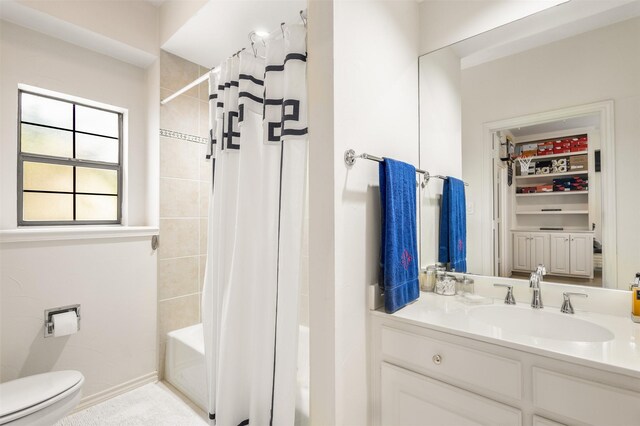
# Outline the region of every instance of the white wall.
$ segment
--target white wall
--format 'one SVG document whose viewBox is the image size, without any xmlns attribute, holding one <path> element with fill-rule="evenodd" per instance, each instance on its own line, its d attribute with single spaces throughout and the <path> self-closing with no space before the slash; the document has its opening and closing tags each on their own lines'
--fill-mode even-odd
<svg viewBox="0 0 640 426">
<path fill-rule="evenodd" d="M 339 1 L 311 3 L 309 11 L 310 159 L 310 262 L 312 397 L 311 416 L 314 424 L 367 425 L 368 411 L 368 327 L 367 288 L 378 281 L 379 255 L 380 213 L 377 163 L 361 160 L 350 170 L 344 165 L 343 152 L 348 149 L 394 158 L 414 164 L 418 163 L 418 3 L 410 1 Z"/>
<path fill-rule="evenodd" d="M 139 237 L 114 237 L 109 239 L 63 240 L 8 243 L 2 231 L 13 230 L 14 237 L 24 229 L 16 230 L 17 98 L 18 83 L 22 83 L 129 109 L 128 165 L 126 199 L 129 225 L 157 225 L 157 192 L 158 88 L 159 72 L 157 67 L 146 70 L 3 21 L 0 30 L 0 94 L 0 240 L 1 356 L 0 377 L 2 381 L 55 369 L 78 369 L 87 379 L 83 392 L 84 401 L 94 401 L 109 394 L 113 390 L 154 378 L 156 371 L 156 253 L 151 251 L 148 232 Z M 82 304 L 82 325 L 79 334 L 61 338 L 43 338 L 43 309 L 76 303 Z"/>
<path fill-rule="evenodd" d="M 420 167 L 434 175 L 455 176 L 459 178 L 462 174 L 461 129 L 461 78 L 460 59 L 452 49 L 445 48 L 421 57 L 419 62 L 420 98 Z M 433 178 L 420 193 L 420 216 L 421 266 L 425 267 L 436 262 L 438 257 L 439 225 L 439 200 L 442 193 L 443 180 Z"/>
<path fill-rule="evenodd" d="M 473 36 L 561 3 L 568 0 L 480 0 L 425 0 L 420 3 L 420 53 L 424 54 Z"/>
<path fill-rule="evenodd" d="M 1 350 L 0 381 L 56 370 L 71 369 L 78 370 L 87 378 L 82 393 L 85 400 L 133 380 L 152 380 L 156 375 L 156 255 L 151 249 L 148 237 L 89 240 L 1 243 L 0 248 Z M 43 338 L 44 309 L 81 303 L 81 330 L 76 334 L 63 337 Z"/>
<path fill-rule="evenodd" d="M 640 37 L 640 17 L 560 41 L 465 70 L 462 74 L 463 122 L 463 176 L 474 188 L 490 184 L 482 181 L 483 171 L 480 159 L 491 154 L 482 145 L 482 123 L 611 99 L 614 100 L 615 125 L 617 225 L 618 287 L 622 289 L 640 268 L 640 223 L 637 219 L 640 203 L 636 186 L 638 161 L 640 157 L 640 145 L 637 138 L 640 133 L 640 59 L 637 48 Z M 491 221 L 491 200 L 482 197 L 482 193 L 471 190 L 467 196 L 481 208 L 480 213 L 468 218 L 468 254 L 470 271 L 482 272 L 482 253 L 490 253 L 491 242 L 482 236 L 482 231 Z"/>
<path fill-rule="evenodd" d="M 69 23 L 89 30 L 151 54 L 157 55 L 159 40 L 158 22 L 160 10 L 149 2 L 132 0 L 90 0 L 17 0 L 18 3 Z"/>
<path fill-rule="evenodd" d="M 160 44 L 162 47 L 176 31 L 181 27 L 209 1 L 205 0 L 167 0 L 160 6 Z"/>
<path fill-rule="evenodd" d="M 147 171 L 147 137 L 157 135 L 147 135 L 148 110 L 147 75 L 145 70 L 61 41 L 4 21 L 0 30 L 1 37 L 0 54 L 1 93 L 0 104 L 0 158 L 1 170 L 0 197 L 2 204 L 0 211 L 0 229 L 14 229 L 17 223 L 16 213 L 17 117 L 17 89 L 19 83 L 26 84 L 128 109 L 129 118 L 128 149 L 128 165 L 126 201 L 128 214 L 128 225 L 147 225 L 147 208 L 146 203 L 148 190 Z"/>
</svg>

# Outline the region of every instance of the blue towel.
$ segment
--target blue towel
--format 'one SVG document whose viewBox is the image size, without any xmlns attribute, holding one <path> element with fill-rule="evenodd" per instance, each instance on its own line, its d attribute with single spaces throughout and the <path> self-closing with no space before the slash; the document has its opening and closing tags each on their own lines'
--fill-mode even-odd
<svg viewBox="0 0 640 426">
<path fill-rule="evenodd" d="M 384 290 L 385 300 L 385 308 L 388 313 L 394 312 L 415 300 L 419 297 L 417 244 L 416 203 L 416 184 L 415 167 L 409 164 L 385 158 L 379 167 L 380 190 L 382 211 L 381 254 L 381 286 Z"/>
<path fill-rule="evenodd" d="M 449 176 L 444 182 L 440 221 L 439 246 L 439 262 L 444 263 L 450 263 L 450 269 L 457 272 L 466 272 L 467 268 L 466 261 L 466 214 L 465 191 L 464 182 L 458 179 Z"/>
</svg>

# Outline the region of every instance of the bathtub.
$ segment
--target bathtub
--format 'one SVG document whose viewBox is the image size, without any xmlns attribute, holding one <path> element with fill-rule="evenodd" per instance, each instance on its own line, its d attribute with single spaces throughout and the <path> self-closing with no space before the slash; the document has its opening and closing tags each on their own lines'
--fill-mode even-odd
<svg viewBox="0 0 640 426">
<path fill-rule="evenodd" d="M 208 393 L 206 379 L 206 370 L 204 350 L 204 337 L 202 323 L 167 333 L 165 368 L 165 379 L 207 413 L 207 401 Z M 309 406 L 309 327 L 299 326 L 298 367 L 297 375 L 298 389 L 296 397 L 296 405 L 295 426 L 304 426 L 308 424 Z"/>
<path fill-rule="evenodd" d="M 201 323 L 170 332 L 167 335 L 165 367 L 165 379 L 197 405 L 206 412 L 208 408 L 207 398 L 208 392 L 207 388 L 203 328 Z"/>
</svg>

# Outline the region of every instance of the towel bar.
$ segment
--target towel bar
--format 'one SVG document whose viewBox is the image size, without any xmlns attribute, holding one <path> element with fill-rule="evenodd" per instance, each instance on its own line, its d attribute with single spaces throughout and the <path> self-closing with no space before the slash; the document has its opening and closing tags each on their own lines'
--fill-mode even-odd
<svg viewBox="0 0 640 426">
<path fill-rule="evenodd" d="M 383 158 L 375 156 L 370 154 L 364 153 L 357 155 L 353 149 L 345 150 L 344 156 L 344 160 L 346 165 L 350 167 L 354 165 L 357 159 L 360 158 L 369 160 L 377 162 L 384 162 Z M 431 178 L 436 178 L 444 180 L 447 180 L 447 177 L 442 175 L 432 175 L 427 171 L 416 168 L 416 172 L 422 174 L 424 177 L 420 187 L 424 188 L 428 183 Z M 470 185 L 468 183 L 464 182 L 465 187 Z"/>
</svg>

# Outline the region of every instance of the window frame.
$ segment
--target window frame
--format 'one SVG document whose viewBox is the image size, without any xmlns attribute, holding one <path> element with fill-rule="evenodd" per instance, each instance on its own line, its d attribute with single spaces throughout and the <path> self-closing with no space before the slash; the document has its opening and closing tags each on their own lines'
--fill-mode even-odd
<svg viewBox="0 0 640 426">
<path fill-rule="evenodd" d="M 123 132 L 124 126 L 124 112 L 113 109 L 105 108 L 58 96 L 43 93 L 29 89 L 19 88 L 18 93 L 17 140 L 18 149 L 17 154 L 17 226 L 53 226 L 70 225 L 74 226 L 89 225 L 122 225 L 123 219 L 123 188 L 124 136 Z M 116 170 L 117 176 L 117 195 L 80 192 L 76 192 L 76 173 L 74 168 L 73 179 L 73 192 L 57 191 L 46 191 L 28 190 L 26 192 L 68 194 L 73 195 L 73 220 L 39 221 L 25 221 L 23 216 L 24 210 L 24 171 L 23 166 L 25 161 L 32 162 L 61 165 L 76 167 L 96 168 L 104 170 Z M 113 163 L 98 161 L 69 158 L 22 152 L 22 124 L 71 132 L 74 156 L 76 145 L 76 133 L 115 139 L 114 137 L 76 130 L 76 105 L 117 114 L 118 118 L 118 163 Z M 72 129 L 65 129 L 54 126 L 22 121 L 22 97 L 23 93 L 73 104 L 73 118 Z M 76 220 L 76 195 L 90 195 L 113 196 L 117 197 L 117 218 L 113 220 Z"/>
</svg>

